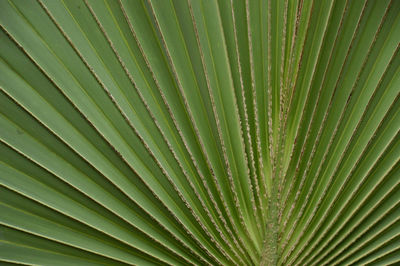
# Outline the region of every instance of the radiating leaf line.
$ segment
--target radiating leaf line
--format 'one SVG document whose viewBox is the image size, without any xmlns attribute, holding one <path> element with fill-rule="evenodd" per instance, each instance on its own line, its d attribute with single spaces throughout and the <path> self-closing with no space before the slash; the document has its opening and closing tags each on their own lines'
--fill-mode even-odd
<svg viewBox="0 0 400 266">
<path fill-rule="evenodd" d="M 221 192 L 220 193 L 221 190 L 217 181 L 215 181 L 216 186 L 217 190 L 219 193 L 219 195 L 222 195 Z M 160 91 L 164 101 L 168 108 L 168 104 L 166 102 L 166 100 L 164 94 Z M 225 201 L 224 201 L 222 196 L 221 197 L 222 201 L 225 207 L 225 209 L 229 211 L 229 210 L 226 206 L 226 205 Z M 206 158 L 207 164 L 210 165 L 209 161 L 208 160 L 206 156 Z M 204 151 L 204 146 L 200 143 L 203 151 Z M 228 217 L 231 221 L 233 223 L 231 219 L 231 215 L 228 215 Z M 130 27 L 132 31 L 133 34 L 134 32 L 132 27 L 130 24 Z M 170 111 L 171 117 L 174 117 L 171 111 Z M 196 166 L 196 162 L 192 157 L 192 159 Z M 177 127 L 179 132 L 182 134 L 178 126 Z M 176 122 L 175 118 L 174 121 L 175 125 L 177 125 Z M 213 179 L 216 180 L 214 174 L 211 175 L 215 178 Z M 141 47 L 138 41 L 139 48 Z M 142 52 L 143 55 L 143 50 L 141 50 Z M 148 64 L 148 61 L 145 62 Z M 155 78 L 156 84 L 157 82 Z M 135 33 L 134 36 L 136 36 Z M 199 133 L 195 134 L 198 135 L 198 134 Z M 182 138 L 184 139 L 183 136 Z M 170 110 L 170 108 L 168 109 Z M 128 18 L 127 19 L 128 21 Z M 145 58 L 146 60 L 146 57 Z M 186 145 L 187 147 L 187 144 Z M 235 230 L 235 227 L 234 228 Z"/>
<path fill-rule="evenodd" d="M 202 201 L 200 196 L 199 195 L 196 191 L 193 184 L 191 184 L 191 185 L 195 192 L 199 200 Z M 207 214 L 210 215 L 211 220 L 214 225 L 216 228 L 217 230 L 218 228 L 215 223 L 214 221 L 213 223 L 213 217 L 212 219 L 211 214 Z M 202 205 L 205 210 L 207 210 L 207 208 L 204 204 L 204 202 L 202 202 Z M 163 136 L 164 140 L 168 143 L 168 141 L 165 137 L 162 132 L 161 133 Z M 189 183 L 190 181 L 190 180 L 187 175 L 186 173 L 185 175 L 187 179 Z M 220 232 L 222 239 L 224 236 L 222 234 L 222 232 Z M 172 150 L 171 146 L 170 149 L 173 154 L 174 152 Z M 103 31 L 105 35 L 107 34 Z M 224 240 L 225 242 L 228 240 Z M 229 246 L 229 243 L 225 243 L 228 244 Z M 115 52 L 117 53 L 116 50 Z M 114 47 L 113 49 L 115 49 Z M 98 19 L 97 20 L 98 22 Z"/>
<path fill-rule="evenodd" d="M 204 232 L 208 233 L 207 229 L 205 227 L 199 219 L 194 213 L 190 206 L 192 205 L 187 202 L 186 202 L 185 198 L 181 193 L 178 188 L 174 186 L 175 183 L 171 180 L 170 180 L 168 176 L 170 176 L 164 171 L 166 171 L 161 165 L 159 161 L 156 158 L 154 154 L 153 155 L 150 149 L 144 141 L 140 135 L 133 126 L 131 122 L 129 122 L 129 118 L 125 117 L 127 116 L 123 114 L 128 123 L 138 136 L 141 141 L 152 156 L 155 160 L 159 166 L 161 170 L 169 181 L 174 187 L 178 194 L 185 203 L 186 207 L 187 206 L 194 216 L 194 217 L 201 226 L 203 228 Z M 208 236 L 211 237 L 211 241 L 215 242 L 215 241 L 211 235 Z M 118 106 L 118 105 L 115 101 L 114 103 Z M 109 96 L 112 98 L 113 98 L 111 95 Z M 95 75 L 94 71 L 93 74 Z M 102 83 L 101 81 L 98 82 Z M 104 86 L 104 85 L 105 84 L 101 85 Z M 120 112 L 122 112 L 121 109 Z M 217 246 L 219 246 L 218 243 Z"/>
<path fill-rule="evenodd" d="M 33 60 L 35 64 L 37 63 Z M 79 187 L 80 186 L 76 187 L 79 188 Z M 128 193 L 127 195 L 129 195 Z M 47 75 L 47 74 L 46 73 L 46 75 Z"/>
<path fill-rule="evenodd" d="M 399 229 L 400 91 L 399 2 L 390 0 L 374 1 L 322 0 L 233 1 L 79 0 L 0 0 L 0 246 L 0 261 L 5 264 L 46 265 L 299 265 L 394 264 L 398 262 Z"/>
</svg>

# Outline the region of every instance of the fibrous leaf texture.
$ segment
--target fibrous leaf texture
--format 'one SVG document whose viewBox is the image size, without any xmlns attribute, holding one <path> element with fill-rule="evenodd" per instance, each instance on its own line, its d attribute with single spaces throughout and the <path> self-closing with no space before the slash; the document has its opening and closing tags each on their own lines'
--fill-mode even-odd
<svg viewBox="0 0 400 266">
<path fill-rule="evenodd" d="M 400 51 L 400 1 L 394 0 L 0 0 L 0 263 L 35 265 L 387 265 L 400 263 Z"/>
</svg>

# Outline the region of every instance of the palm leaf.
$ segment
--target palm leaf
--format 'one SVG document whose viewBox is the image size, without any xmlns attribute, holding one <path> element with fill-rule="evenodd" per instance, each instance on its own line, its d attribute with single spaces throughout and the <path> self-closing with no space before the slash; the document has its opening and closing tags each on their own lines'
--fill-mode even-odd
<svg viewBox="0 0 400 266">
<path fill-rule="evenodd" d="M 393 0 L 331 0 L 225 1 L 56 0 L 0 0 L 0 262 L 7 264 L 70 265 L 160 265 L 387 265 L 400 263 L 400 163 L 400 52 L 400 2 Z"/>
</svg>

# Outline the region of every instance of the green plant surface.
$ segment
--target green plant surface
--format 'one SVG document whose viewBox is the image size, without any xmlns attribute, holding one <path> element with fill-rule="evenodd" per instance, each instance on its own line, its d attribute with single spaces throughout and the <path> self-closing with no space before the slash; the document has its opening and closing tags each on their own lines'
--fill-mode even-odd
<svg viewBox="0 0 400 266">
<path fill-rule="evenodd" d="M 49 265 L 397 265 L 400 261 L 400 1 L 394 0 L 123 0 L 0 0 L 0 264 Z"/>
</svg>

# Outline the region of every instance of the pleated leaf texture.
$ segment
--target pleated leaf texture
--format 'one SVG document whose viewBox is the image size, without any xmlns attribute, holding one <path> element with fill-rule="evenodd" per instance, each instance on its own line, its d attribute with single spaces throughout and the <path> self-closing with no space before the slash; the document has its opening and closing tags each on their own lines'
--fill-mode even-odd
<svg viewBox="0 0 400 266">
<path fill-rule="evenodd" d="M 400 0 L 0 0 L 0 265 L 57 265 L 398 265 L 400 261 Z"/>
</svg>

